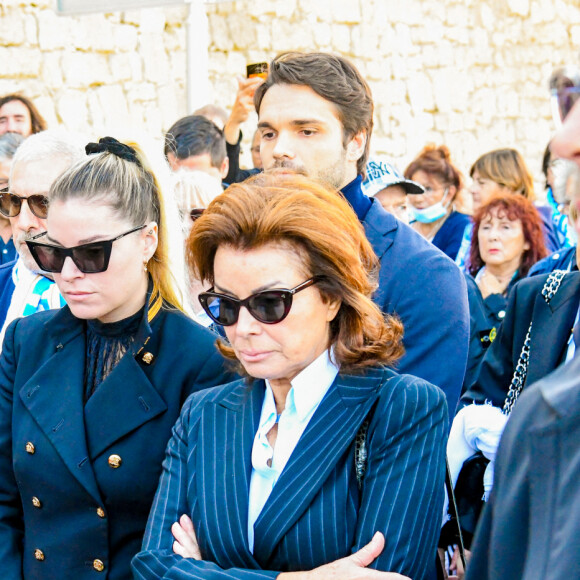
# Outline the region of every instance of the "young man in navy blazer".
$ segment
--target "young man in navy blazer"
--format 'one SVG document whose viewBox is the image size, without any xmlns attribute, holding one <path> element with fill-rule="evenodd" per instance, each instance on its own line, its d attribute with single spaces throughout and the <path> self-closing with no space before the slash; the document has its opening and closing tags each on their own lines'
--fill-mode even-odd
<svg viewBox="0 0 580 580">
<path fill-rule="evenodd" d="M 364 195 L 361 186 L 368 157 L 373 123 L 373 101 L 369 87 L 353 64 L 341 57 L 323 53 L 287 53 L 278 56 L 271 62 L 268 80 L 256 89 L 254 101 L 259 118 L 258 129 L 261 134 L 260 153 L 265 170 L 281 168 L 306 174 L 340 189 L 356 213 L 381 263 L 375 300 L 385 313 L 397 315 L 404 323 L 405 331 L 404 342 L 406 353 L 399 363 L 398 371 L 418 376 L 440 387 L 446 395 L 451 419 L 454 415 L 465 372 L 469 338 L 469 320 L 466 285 L 461 273 L 452 261 L 413 230 L 385 211 L 377 201 Z"/>
</svg>

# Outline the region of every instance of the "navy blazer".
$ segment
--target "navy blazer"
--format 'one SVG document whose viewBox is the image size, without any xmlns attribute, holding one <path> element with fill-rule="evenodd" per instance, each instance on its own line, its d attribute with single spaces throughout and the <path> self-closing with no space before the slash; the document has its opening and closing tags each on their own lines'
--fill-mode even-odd
<svg viewBox="0 0 580 580">
<path fill-rule="evenodd" d="M 140 547 L 148 515 L 160 474 L 164 451 L 183 403 L 190 393 L 218 384 L 226 378 L 221 357 L 214 346 L 214 335 L 176 310 L 161 309 L 149 324 L 144 314 L 135 342 L 137 353 L 128 352 L 85 404 L 83 400 L 85 365 L 85 323 L 73 316 L 68 307 L 15 320 L 8 328 L 0 361 L 0 558 L 3 579 L 88 579 L 96 576 L 113 580 L 131 578 L 130 560 Z M 105 567 L 100 575 L 94 570 Z"/>
<path fill-rule="evenodd" d="M 470 324 L 466 283 L 463 275 L 455 263 L 416 232 L 384 210 L 376 200 L 372 199 L 372 204 L 363 222 L 367 237 L 380 260 L 379 285 L 373 299 L 384 312 L 397 315 L 405 325 L 403 341 L 406 353 L 396 366 L 400 373 L 412 374 L 440 387 L 446 395 L 450 418 L 454 416 L 464 379 L 468 355 Z"/>
<path fill-rule="evenodd" d="M 132 560 L 135 577 L 150 580 L 161 578 L 245 579 L 273 578 L 283 571 L 308 570 L 346 556 L 369 542 L 376 531 L 383 531 L 386 541 L 384 552 L 371 564 L 372 568 L 396 571 L 418 580 L 426 578 L 432 565 L 441 521 L 447 417 L 445 398 L 439 389 L 415 377 L 401 376 L 389 370 L 372 369 L 363 376 L 338 375 L 305 430 L 255 524 L 254 553 L 249 551 L 247 531 L 252 442 L 258 427 L 265 390 L 265 381 L 239 381 L 189 397 L 168 447 L 162 475 L 144 539 L 143 551 Z M 173 553 L 170 527 L 184 513 L 191 516 L 204 560 L 185 559 Z M 354 465 L 354 438 L 366 416 L 371 416 L 367 437 L 368 463 L 361 493 L 358 488 Z"/>
<path fill-rule="evenodd" d="M 568 341 L 578 309 L 580 298 L 580 272 L 569 272 L 564 278 L 559 289 L 548 305 L 540 294 L 548 275 L 540 275 L 526 278 L 515 284 L 509 295 L 505 318 L 493 343 L 487 350 L 479 369 L 479 373 L 475 381 L 462 396 L 461 404 L 490 402 L 495 406 L 502 408 L 526 337 L 531 320 L 532 324 L 529 366 L 524 387 L 544 377 L 551 372 L 564 360 Z"/>
<path fill-rule="evenodd" d="M 473 545 L 473 555 L 467 570 L 467 580 L 517 579 L 522 580 L 568 580 L 580 578 L 580 495 L 577 490 L 580 476 L 580 357 L 576 355 L 574 359 L 525 391 L 515 406 L 502 437 L 495 462 L 494 485 L 489 503 L 484 510 Z"/>
</svg>

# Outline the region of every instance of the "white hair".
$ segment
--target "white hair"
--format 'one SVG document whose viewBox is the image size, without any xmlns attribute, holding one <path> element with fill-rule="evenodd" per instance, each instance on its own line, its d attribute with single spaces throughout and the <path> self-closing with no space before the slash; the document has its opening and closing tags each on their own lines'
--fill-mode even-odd
<svg viewBox="0 0 580 580">
<path fill-rule="evenodd" d="M 43 131 L 29 136 L 18 148 L 14 156 L 11 170 L 10 179 L 11 180 L 16 165 L 20 163 L 25 163 L 37 161 L 45 159 L 61 158 L 70 161 L 70 167 L 86 157 L 84 147 L 85 141 L 79 136 L 68 132 L 60 128 Z"/>
</svg>

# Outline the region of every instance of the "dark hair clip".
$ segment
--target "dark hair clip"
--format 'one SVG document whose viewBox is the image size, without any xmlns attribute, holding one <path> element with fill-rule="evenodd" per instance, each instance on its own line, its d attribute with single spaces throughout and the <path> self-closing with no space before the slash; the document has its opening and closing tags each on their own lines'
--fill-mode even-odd
<svg viewBox="0 0 580 580">
<path fill-rule="evenodd" d="M 88 155 L 97 153 L 108 152 L 122 159 L 135 163 L 141 167 L 142 167 L 135 150 L 129 146 L 111 137 L 104 137 L 99 140 L 99 143 L 88 143 L 85 147 L 86 154 Z"/>
</svg>

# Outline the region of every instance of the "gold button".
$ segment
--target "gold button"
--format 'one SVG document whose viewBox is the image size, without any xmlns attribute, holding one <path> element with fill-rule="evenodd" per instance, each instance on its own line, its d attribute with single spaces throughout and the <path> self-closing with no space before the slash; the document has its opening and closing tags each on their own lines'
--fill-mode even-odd
<svg viewBox="0 0 580 580">
<path fill-rule="evenodd" d="M 98 507 L 96 511 L 98 516 L 101 518 L 105 518 L 105 512 L 102 507 Z"/>
<path fill-rule="evenodd" d="M 34 454 L 35 452 L 35 447 L 32 442 L 27 442 L 25 448 L 26 448 L 26 452 L 30 454 Z"/>
<path fill-rule="evenodd" d="M 95 559 L 93 562 L 93 567 L 96 571 L 100 572 L 104 571 L 105 567 L 104 563 L 100 560 L 99 559 Z"/>
<path fill-rule="evenodd" d="M 108 458 L 108 462 L 110 467 L 115 469 L 120 467 L 122 463 L 122 459 L 119 455 L 113 454 Z"/>
<path fill-rule="evenodd" d="M 38 498 L 34 496 L 32 499 L 32 503 L 34 507 L 39 508 L 43 507 L 41 502 Z"/>
<path fill-rule="evenodd" d="M 39 561 L 43 561 L 45 558 L 44 553 L 39 549 L 35 549 L 34 555 L 35 559 Z"/>
<path fill-rule="evenodd" d="M 148 352 L 146 352 L 142 357 L 143 362 L 149 365 L 151 364 L 154 358 L 154 356 L 152 353 Z"/>
</svg>

